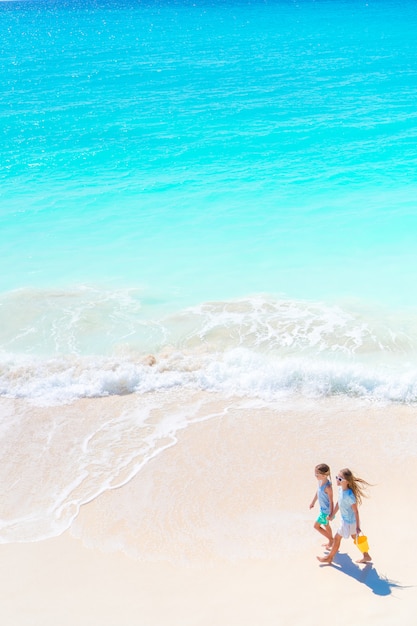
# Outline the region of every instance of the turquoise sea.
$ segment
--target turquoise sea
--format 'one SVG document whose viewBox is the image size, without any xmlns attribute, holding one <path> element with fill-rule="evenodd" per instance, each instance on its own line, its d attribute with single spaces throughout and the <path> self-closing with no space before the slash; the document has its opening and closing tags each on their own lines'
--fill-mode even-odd
<svg viewBox="0 0 417 626">
<path fill-rule="evenodd" d="M 417 109 L 417 4 L 411 0 L 167 0 L 142 2 L 135 0 L 0 1 L 0 396 L 52 408 L 80 399 L 174 390 L 178 394 L 194 390 L 272 402 L 296 394 L 309 398 L 344 396 L 387 402 L 417 402 L 417 289 Z"/>
<path fill-rule="evenodd" d="M 1 88 L 0 93 L 1 155 L 0 195 L 1 261 L 0 293 L 1 393 L 9 397 L 30 397 L 33 393 L 72 396 L 68 389 L 39 378 L 37 360 L 30 377 L 20 381 L 9 371 L 23 360 L 96 356 L 158 354 L 168 344 L 180 349 L 202 343 L 216 358 L 229 347 L 246 350 L 242 372 L 245 376 L 249 351 L 256 362 L 259 352 L 274 352 L 274 365 L 286 358 L 345 357 L 346 369 L 356 364 L 355 353 L 367 353 L 374 366 L 398 354 L 404 368 L 396 373 L 408 383 L 393 399 L 415 401 L 416 304 L 417 164 L 417 50 L 414 39 L 417 25 L 417 8 L 414 2 L 384 0 L 232 2 L 42 1 L 0 3 Z M 113 393 L 97 379 L 94 391 L 85 389 L 85 395 Z M 278 380 L 267 382 L 268 394 L 282 387 Z M 340 392 L 350 392 L 351 370 Z"/>
</svg>

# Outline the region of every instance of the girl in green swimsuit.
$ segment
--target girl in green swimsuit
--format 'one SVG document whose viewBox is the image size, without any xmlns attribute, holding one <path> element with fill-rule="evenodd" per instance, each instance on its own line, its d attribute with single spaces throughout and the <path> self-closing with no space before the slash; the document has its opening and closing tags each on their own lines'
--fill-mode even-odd
<svg viewBox="0 0 417 626">
<path fill-rule="evenodd" d="M 324 547 L 331 548 L 333 543 L 333 538 L 332 531 L 329 520 L 333 514 L 333 491 L 330 476 L 330 467 L 326 464 L 322 463 L 315 466 L 315 475 L 318 481 L 318 489 L 310 505 L 310 509 L 313 508 L 317 500 L 318 500 L 320 508 L 320 513 L 314 524 L 314 528 L 328 540 Z"/>
</svg>

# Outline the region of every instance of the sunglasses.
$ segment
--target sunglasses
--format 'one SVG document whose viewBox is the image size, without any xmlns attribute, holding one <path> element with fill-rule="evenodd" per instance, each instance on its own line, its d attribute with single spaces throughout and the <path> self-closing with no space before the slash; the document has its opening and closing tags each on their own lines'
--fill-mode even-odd
<svg viewBox="0 0 417 626">
<path fill-rule="evenodd" d="M 344 478 L 339 476 L 336 476 L 336 480 L 339 482 L 341 482 L 347 479 Z"/>
</svg>

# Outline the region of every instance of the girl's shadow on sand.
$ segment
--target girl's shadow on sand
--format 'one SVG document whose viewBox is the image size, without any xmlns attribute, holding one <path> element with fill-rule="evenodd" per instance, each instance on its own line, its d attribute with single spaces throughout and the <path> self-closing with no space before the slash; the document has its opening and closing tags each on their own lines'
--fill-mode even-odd
<svg viewBox="0 0 417 626">
<path fill-rule="evenodd" d="M 380 576 L 372 563 L 367 563 L 363 568 L 354 563 L 350 557 L 346 554 L 337 553 L 331 566 L 370 588 L 375 595 L 382 596 L 387 596 L 391 594 L 393 589 L 401 589 L 405 587 L 383 576 Z"/>
</svg>

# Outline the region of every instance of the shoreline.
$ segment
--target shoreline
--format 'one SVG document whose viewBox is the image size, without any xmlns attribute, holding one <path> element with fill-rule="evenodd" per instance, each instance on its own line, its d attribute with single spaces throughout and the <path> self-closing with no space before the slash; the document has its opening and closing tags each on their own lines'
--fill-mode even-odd
<svg viewBox="0 0 417 626">
<path fill-rule="evenodd" d="M 410 625 L 417 608 L 415 563 L 409 548 L 414 539 L 417 510 L 409 500 L 408 485 L 404 478 L 417 472 L 415 410 L 411 407 L 378 407 L 342 401 L 311 402 L 309 408 L 227 411 L 226 415 L 195 423 L 178 433 L 176 444 L 152 459 L 133 479 L 119 488 L 108 491 L 82 507 L 71 528 L 58 537 L 36 542 L 2 544 L 3 567 L 0 576 L 0 616 L 4 624 L 18 626 L 77 624 L 81 626 L 135 626 L 139 623 L 149 626 L 208 626 L 217 623 L 233 626 L 290 624 L 321 625 L 324 609 L 335 616 L 341 626 L 353 623 L 393 626 L 398 623 Z M 360 509 L 362 529 L 368 535 L 373 564 L 359 567 L 354 561 L 361 555 L 350 540 L 342 540 L 341 550 L 333 566 L 320 566 L 315 557 L 323 553 L 321 537 L 312 527 L 318 510 L 309 511 L 309 503 L 316 487 L 314 464 L 328 461 L 334 474 L 345 464 L 375 485 Z M 340 612 L 340 601 L 347 602 L 350 610 Z"/>
</svg>

